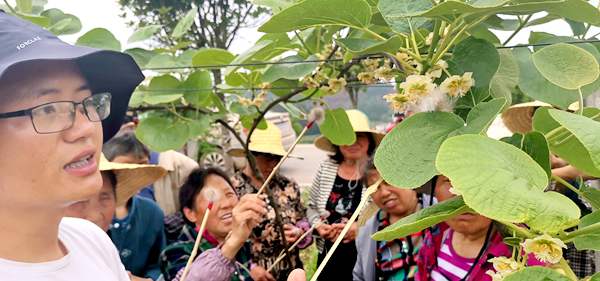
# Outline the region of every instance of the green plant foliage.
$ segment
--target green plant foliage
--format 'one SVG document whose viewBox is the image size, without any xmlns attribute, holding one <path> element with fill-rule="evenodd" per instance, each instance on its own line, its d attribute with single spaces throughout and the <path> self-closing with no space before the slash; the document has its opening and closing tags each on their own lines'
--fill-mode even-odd
<svg viewBox="0 0 600 281">
<path fill-rule="evenodd" d="M 186 14 L 177 24 L 173 30 L 172 35 L 172 37 L 176 38 L 180 38 L 181 37 L 191 28 L 194 23 L 194 20 L 198 15 L 196 8 L 191 8 Z"/>
<path fill-rule="evenodd" d="M 533 128 L 537 131 L 544 133 L 547 139 L 552 152 L 586 174 L 594 176 L 600 176 L 600 147 L 596 139 L 600 131 L 600 123 L 595 120 L 600 120 L 600 110 L 595 108 L 588 108 L 584 109 L 583 116 L 553 109 L 542 108 L 536 111 L 533 121 Z"/>
<path fill-rule="evenodd" d="M 600 190 L 597 189 L 584 184 L 580 186 L 580 190 L 583 195 L 582 197 L 584 197 L 592 206 L 595 210 L 599 210 L 600 208 Z"/>
<path fill-rule="evenodd" d="M 559 273 L 555 270 L 549 268 L 538 266 L 532 267 L 527 267 L 518 271 L 507 276 L 502 280 L 506 281 L 571 281 L 568 277 Z"/>
<path fill-rule="evenodd" d="M 255 62 L 263 63 L 263 62 L 283 53 L 287 50 L 287 45 L 291 44 L 289 37 L 284 33 L 277 34 L 268 34 L 263 36 L 256 44 L 237 56 L 231 62 L 232 66 L 227 67 L 225 73 L 227 75 L 235 71 L 241 67 L 235 64 L 243 64 Z M 248 69 L 252 67 L 244 67 Z"/>
<path fill-rule="evenodd" d="M 155 115 L 153 115 L 141 119 L 136 131 L 136 136 L 153 151 L 160 151 L 158 152 L 181 148 L 187 140 L 189 135 L 189 129 L 187 124 L 180 120 L 174 120 L 167 117 Z"/>
<path fill-rule="evenodd" d="M 259 28 L 259 32 L 272 33 L 278 33 L 285 32 L 317 26 L 330 25 L 350 26 L 359 29 L 366 28 L 369 24 L 371 20 L 371 6 L 364 0 L 304 0 L 276 14 L 268 21 Z"/>
<path fill-rule="evenodd" d="M 399 237 L 403 237 L 435 225 L 456 216 L 470 211 L 469 207 L 467 207 L 461 197 L 455 197 L 427 208 L 419 210 L 419 211 L 401 219 L 395 223 L 372 235 L 372 239 L 380 241 L 389 241 Z"/>
<path fill-rule="evenodd" d="M 326 110 L 324 122 L 319 126 L 321 132 L 332 144 L 340 146 L 341 145 L 352 145 L 356 140 L 356 134 L 355 134 L 349 119 L 344 109 L 338 108 L 339 109 Z"/>
<path fill-rule="evenodd" d="M 192 66 L 209 66 L 226 65 L 232 62 L 236 57 L 228 51 L 224 49 L 216 48 L 204 48 L 197 51 L 196 55 L 192 58 Z M 214 67 L 214 69 L 218 69 L 221 67 Z"/>
<path fill-rule="evenodd" d="M 595 57 L 587 51 L 575 46 L 563 43 L 559 43 L 542 49 L 536 52 L 532 56 L 533 62 L 539 72 L 548 80 L 558 86 L 566 89 L 575 90 L 592 83 L 600 76 L 600 69 Z"/>
<path fill-rule="evenodd" d="M 495 220 L 517 223 L 526 223 L 533 229 L 554 233 L 576 224 L 580 214 L 578 207 L 566 197 L 554 192 L 542 192 L 548 184 L 548 177 L 545 171 L 526 153 L 511 145 L 485 137 L 476 135 L 463 135 L 450 138 L 443 143 L 439 150 L 436 160 L 436 166 L 440 173 L 450 178 L 454 188 L 462 195 L 467 205 L 480 214 Z"/>
<path fill-rule="evenodd" d="M 149 25 L 136 30 L 128 39 L 128 43 L 132 43 L 146 40 L 150 38 L 159 31 L 162 27 L 161 25 Z"/>
<path fill-rule="evenodd" d="M 81 21 L 75 16 L 71 14 L 64 14 L 61 10 L 57 9 L 48 9 L 41 13 L 41 16 L 47 17 L 49 20 L 48 30 L 57 35 L 66 35 L 78 33 L 82 27 Z"/>
<path fill-rule="evenodd" d="M 404 45 L 403 40 L 398 36 L 394 36 L 384 41 L 366 38 L 347 38 L 335 40 L 342 48 L 344 48 L 354 55 L 370 54 L 384 52 L 394 52 Z"/>
<path fill-rule="evenodd" d="M 180 87 L 183 91 L 183 95 L 186 101 L 191 104 L 197 107 L 201 108 L 209 106 L 211 102 L 210 96 L 213 92 L 212 87 L 213 83 L 212 79 L 211 74 L 207 71 L 200 70 L 192 73 L 188 77 L 181 85 Z"/>
<path fill-rule="evenodd" d="M 428 19 L 420 17 L 413 17 L 410 15 L 417 13 L 426 11 L 432 8 L 432 2 L 428 0 L 380 0 L 378 4 L 378 9 L 386 22 L 395 32 L 406 33 L 410 33 L 411 29 L 416 30 L 424 26 L 428 21 Z"/>
<path fill-rule="evenodd" d="M 151 80 L 149 85 L 147 89 L 148 91 L 144 96 L 144 102 L 152 105 L 157 104 L 173 102 L 179 100 L 183 95 L 178 89 L 182 83 L 178 79 L 170 75 L 166 74 L 164 75 L 155 77 Z"/>
<path fill-rule="evenodd" d="M 95 48 L 111 50 L 116 51 L 121 51 L 121 45 L 120 43 L 111 32 L 104 28 L 96 28 L 89 31 L 80 37 L 78 39 L 76 43 L 78 45 L 86 46 Z"/>
<path fill-rule="evenodd" d="M 162 72 L 171 72 L 171 69 L 167 69 L 170 68 L 175 67 L 177 64 L 175 59 L 176 58 L 171 55 L 166 53 L 162 53 L 152 57 L 146 65 L 146 68 L 166 68 L 161 70 L 157 70 L 157 71 Z"/>
<path fill-rule="evenodd" d="M 498 71 L 500 63 L 500 55 L 494 46 L 486 40 L 469 37 L 458 44 L 454 49 L 452 59 L 452 67 L 451 72 L 457 75 L 461 75 L 465 72 L 472 72 L 476 87 L 481 88 L 489 88 L 490 82 L 492 78 Z"/>
<path fill-rule="evenodd" d="M 282 79 L 296 80 L 301 78 L 309 74 L 318 66 L 318 62 L 309 62 L 305 63 L 279 64 L 271 65 L 266 69 L 262 78 L 264 82 L 272 83 L 277 80 Z M 300 62 L 305 60 L 297 55 L 293 55 L 284 58 L 278 62 Z M 310 57 L 306 60 L 311 61 L 317 60 L 317 57 Z"/>
<path fill-rule="evenodd" d="M 140 48 L 131 48 L 133 49 L 128 49 L 123 52 L 126 53 L 133 57 L 133 58 L 136 62 L 140 68 L 144 68 L 156 54 L 152 51 Z"/>
<path fill-rule="evenodd" d="M 549 179 L 551 176 L 551 172 L 550 153 L 548 143 L 546 139 L 542 133 L 533 131 L 526 134 L 522 140 L 521 146 L 520 148 L 535 160 L 546 172 Z"/>
<path fill-rule="evenodd" d="M 600 229 L 592 233 L 578 236 L 573 240 L 575 247 L 579 250 L 591 250 L 600 251 L 600 243 L 597 242 L 600 241 Z M 578 229 L 582 229 L 594 225 L 600 225 L 600 211 L 596 211 L 583 217 L 579 226 L 578 225 Z"/>
<path fill-rule="evenodd" d="M 510 50 L 500 50 L 498 51 L 500 62 L 497 70 L 490 82 L 489 89 L 490 95 L 495 98 L 503 98 L 507 100 L 506 106 L 511 106 L 512 94 L 519 82 L 520 69 L 517 61 Z"/>
</svg>

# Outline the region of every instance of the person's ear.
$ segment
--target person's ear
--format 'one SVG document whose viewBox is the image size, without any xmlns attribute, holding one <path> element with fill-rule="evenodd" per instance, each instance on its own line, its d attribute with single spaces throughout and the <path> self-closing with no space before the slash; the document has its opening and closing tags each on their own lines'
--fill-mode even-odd
<svg viewBox="0 0 600 281">
<path fill-rule="evenodd" d="M 185 207 L 183 209 L 183 213 L 187 220 L 188 220 L 193 223 L 196 223 L 198 219 L 195 213 L 192 209 Z"/>
</svg>

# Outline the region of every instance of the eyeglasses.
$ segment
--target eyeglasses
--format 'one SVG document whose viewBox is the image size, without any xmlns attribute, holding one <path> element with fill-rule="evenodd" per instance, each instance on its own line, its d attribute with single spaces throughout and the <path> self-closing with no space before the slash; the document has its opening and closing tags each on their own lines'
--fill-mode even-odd
<svg viewBox="0 0 600 281">
<path fill-rule="evenodd" d="M 83 112 L 90 122 L 99 122 L 105 119 L 110 115 L 111 97 L 111 93 L 99 93 L 86 98 L 80 102 L 68 101 L 51 102 L 27 109 L 18 111 L 4 113 L 0 113 L 0 119 L 5 119 L 25 116 L 29 116 L 36 132 L 40 134 L 47 134 L 56 133 L 70 129 L 73 125 L 75 121 L 77 107 L 82 104 Z"/>
</svg>

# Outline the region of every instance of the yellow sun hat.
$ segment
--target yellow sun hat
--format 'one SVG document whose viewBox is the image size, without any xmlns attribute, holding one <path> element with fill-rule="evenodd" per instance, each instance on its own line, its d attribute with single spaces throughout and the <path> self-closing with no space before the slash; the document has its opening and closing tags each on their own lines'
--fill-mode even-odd
<svg viewBox="0 0 600 281">
<path fill-rule="evenodd" d="M 115 187 L 116 197 L 116 202 L 117 206 L 122 206 L 141 189 L 155 182 L 167 174 L 167 170 L 159 166 L 155 165 L 130 164 L 126 163 L 117 163 L 108 161 L 102 153 L 99 168 L 100 171 L 112 171 L 115 175 L 117 183 Z"/>
<path fill-rule="evenodd" d="M 551 105 L 540 101 L 534 101 L 525 103 L 517 104 L 510 107 L 506 111 L 502 113 L 502 120 L 505 125 L 511 132 L 524 134 L 533 130 L 532 125 L 533 117 L 535 112 L 538 108 L 542 107 L 555 108 Z M 572 111 L 576 111 L 579 109 L 579 105 L 577 102 L 572 104 L 568 108 L 568 110 Z"/>
<path fill-rule="evenodd" d="M 345 110 L 349 119 L 355 133 L 370 133 L 375 141 L 376 145 L 380 144 L 385 135 L 382 133 L 377 131 L 370 128 L 369 120 L 367 116 L 362 112 L 358 110 L 353 109 L 349 110 Z M 335 153 L 336 149 L 335 148 L 336 146 L 328 139 L 322 135 L 315 139 L 314 143 L 316 147 L 324 151 L 329 152 Z"/>
<path fill-rule="evenodd" d="M 263 130 L 257 128 L 253 133 L 251 137 L 249 146 L 249 150 L 253 152 L 264 153 L 280 156 L 284 156 L 286 152 L 282 142 L 282 135 L 280 130 L 276 125 L 271 122 L 267 121 L 267 128 Z M 246 155 L 244 148 L 234 148 L 228 151 L 229 154 L 234 157 L 245 157 Z"/>
</svg>

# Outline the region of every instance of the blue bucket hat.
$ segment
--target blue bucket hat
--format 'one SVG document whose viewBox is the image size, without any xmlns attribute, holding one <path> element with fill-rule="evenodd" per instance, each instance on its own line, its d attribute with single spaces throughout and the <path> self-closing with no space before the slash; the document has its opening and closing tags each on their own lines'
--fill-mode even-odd
<svg viewBox="0 0 600 281">
<path fill-rule="evenodd" d="M 51 33 L 38 26 L 31 23 L 7 14 L 0 9 L 0 78 L 12 68 L 22 63 L 43 60 L 72 61 L 77 65 L 89 84 L 93 93 L 111 92 L 112 96 L 110 116 L 102 122 L 105 142 L 117 133 L 121 125 L 128 106 L 129 100 L 134 90 L 144 79 L 142 72 L 133 59 L 128 55 L 123 53 L 67 44 Z"/>
</svg>

